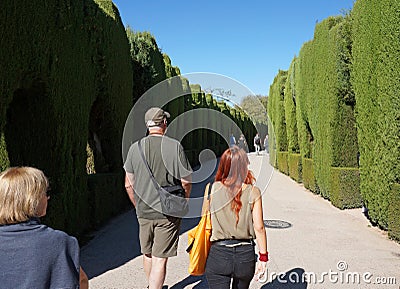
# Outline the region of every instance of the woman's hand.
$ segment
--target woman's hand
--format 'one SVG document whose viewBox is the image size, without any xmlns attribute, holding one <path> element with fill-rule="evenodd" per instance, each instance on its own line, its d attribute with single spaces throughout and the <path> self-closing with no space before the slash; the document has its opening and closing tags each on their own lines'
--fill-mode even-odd
<svg viewBox="0 0 400 289">
<path fill-rule="evenodd" d="M 266 266 L 267 262 L 258 261 L 256 265 L 255 278 L 255 279 L 261 283 L 265 283 L 266 282 L 268 277 L 268 273 L 266 269 Z"/>
</svg>

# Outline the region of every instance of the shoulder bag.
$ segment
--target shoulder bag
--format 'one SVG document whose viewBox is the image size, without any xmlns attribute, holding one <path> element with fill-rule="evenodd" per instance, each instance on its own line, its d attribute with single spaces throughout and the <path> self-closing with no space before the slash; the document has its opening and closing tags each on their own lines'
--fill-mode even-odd
<svg viewBox="0 0 400 289">
<path fill-rule="evenodd" d="M 188 232 L 188 242 L 189 246 L 186 250 L 189 254 L 189 266 L 188 271 L 190 275 L 198 276 L 203 275 L 205 271 L 205 267 L 211 244 L 210 240 L 212 228 L 211 222 L 210 205 L 210 195 L 212 184 L 208 184 L 205 190 L 204 201 L 207 203 L 205 207 L 205 211 L 196 227 L 192 229 Z"/>
<path fill-rule="evenodd" d="M 155 179 L 153 174 L 145 158 L 141 145 L 141 141 L 138 141 L 138 146 L 140 154 L 147 169 L 154 186 L 159 194 L 161 203 L 162 213 L 167 216 L 178 217 L 180 218 L 186 215 L 188 211 L 188 201 L 185 197 L 185 191 L 182 185 L 160 186 Z"/>
</svg>

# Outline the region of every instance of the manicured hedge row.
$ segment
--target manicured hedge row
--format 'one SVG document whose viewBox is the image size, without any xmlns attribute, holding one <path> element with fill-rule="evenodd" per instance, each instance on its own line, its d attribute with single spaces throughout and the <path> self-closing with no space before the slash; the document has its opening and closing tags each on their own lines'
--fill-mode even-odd
<svg viewBox="0 0 400 289">
<path fill-rule="evenodd" d="M 302 158 L 313 158 L 314 145 L 315 141 L 314 135 L 315 133 L 315 126 L 312 121 L 311 113 L 314 104 L 312 96 L 314 95 L 314 64 L 313 43 L 313 39 L 303 44 L 300 50 L 297 62 L 298 62 L 297 69 L 295 69 L 295 80 L 296 102 L 296 115 L 298 131 L 298 138 L 300 150 Z"/>
<path fill-rule="evenodd" d="M 50 179 L 53 193 L 45 222 L 56 228 L 62 229 L 74 235 L 79 235 L 93 224 L 89 218 L 84 218 L 90 213 L 89 192 L 87 188 L 86 166 L 87 162 L 87 142 L 91 145 L 93 153 L 93 165 L 99 170 L 107 170 L 113 172 L 121 172 L 120 143 L 124 121 L 129 111 L 128 104 L 132 97 L 132 71 L 130 63 L 128 43 L 122 23 L 117 10 L 111 1 L 71 1 L 18 1 L 4 0 L 0 12 L 0 35 L 3 40 L 0 57 L 0 103 L 1 169 L 11 166 L 29 165 L 42 169 Z"/>
<path fill-rule="evenodd" d="M 303 44 L 298 56 L 293 59 L 289 69 L 283 98 L 285 102 L 285 113 L 283 119 L 279 107 L 281 96 L 277 93 L 279 72 L 270 88 L 269 103 L 270 126 L 274 129 L 276 140 L 269 138 L 276 143 L 276 152 L 271 149 L 271 157 L 282 150 L 280 138 L 286 132 L 289 152 L 296 151 L 296 136 L 298 142 L 302 159 L 303 179 L 305 186 L 331 200 L 333 204 L 341 208 L 358 207 L 363 202 L 368 209 L 370 219 L 374 223 L 393 232 L 400 231 L 398 222 L 394 221 L 392 212 L 398 212 L 396 202 L 399 192 L 395 189 L 400 182 L 400 68 L 398 64 L 400 55 L 400 1 L 357 0 L 352 11 L 341 16 L 329 17 L 316 25 L 313 39 Z M 295 107 L 297 133 L 293 121 L 293 113 Z M 279 159 L 277 164 L 272 157 L 271 163 L 279 167 Z M 362 198 L 357 194 L 360 189 Z"/>
<path fill-rule="evenodd" d="M 398 241 L 400 241 L 400 217 L 399 219 L 400 213 L 400 184 L 397 183 L 392 185 L 390 195 L 389 201 L 388 222 L 389 236 L 394 239 Z"/>
<path fill-rule="evenodd" d="M 319 192 L 318 191 L 318 187 L 315 178 L 313 163 L 313 160 L 308 158 L 303 158 L 302 161 L 302 176 L 303 182 L 305 187 L 315 193 Z"/>
<path fill-rule="evenodd" d="M 384 228 L 388 228 L 388 216 L 391 192 L 393 183 L 400 183 L 400 98 L 400 68 L 399 64 L 400 48 L 400 18 L 399 14 L 400 8 L 400 1 L 393 1 L 361 0 L 355 2 L 352 13 L 354 20 L 352 37 L 353 41 L 353 60 L 352 79 L 356 100 L 358 135 L 358 140 L 360 151 L 361 192 L 370 217 L 373 222 Z M 393 231 L 398 231 L 398 228 L 389 228 Z"/>
<path fill-rule="evenodd" d="M 278 151 L 277 154 L 277 159 L 278 169 L 282 172 L 287 175 L 289 175 L 289 166 L 288 162 L 289 154 L 288 152 L 284 152 Z"/>
<path fill-rule="evenodd" d="M 357 166 L 357 155 L 358 149 L 354 110 L 353 91 L 350 82 L 349 67 L 351 46 L 350 35 L 351 18 L 347 16 L 338 16 L 336 17 L 329 17 L 316 25 L 313 43 L 313 50 L 314 68 L 313 72 L 314 89 L 313 94 L 306 97 L 313 99 L 311 113 L 311 125 L 314 129 L 315 142 L 313 155 L 315 175 L 321 195 L 326 198 L 330 198 L 331 188 L 331 176 L 330 167 L 352 167 Z"/>
<path fill-rule="evenodd" d="M 360 177 L 358 168 L 353 168 L 331 167 L 331 180 L 330 184 L 331 188 L 330 199 L 333 205 L 341 209 L 357 208 L 362 206 L 362 200 L 360 192 Z"/>
<path fill-rule="evenodd" d="M 124 173 L 115 174 L 117 173 L 107 173 L 101 174 L 88 175 L 88 185 L 89 197 L 88 201 L 91 209 L 87 215 L 87 220 L 82 215 L 81 221 L 84 222 L 88 220 L 95 223 L 95 225 L 99 225 L 107 221 L 110 217 L 120 213 L 122 208 L 128 207 L 129 201 L 124 186 Z"/>
<path fill-rule="evenodd" d="M 269 133 L 270 155 L 270 163 L 273 165 L 276 161 L 279 169 L 278 158 L 277 152 L 287 152 L 288 147 L 287 142 L 287 136 L 285 119 L 284 100 L 284 95 L 285 85 L 287 77 L 287 71 L 279 70 L 278 74 L 275 77 L 273 82 L 270 87 L 268 101 L 268 112 L 267 110 L 269 121 Z"/>
<path fill-rule="evenodd" d="M 295 57 L 292 61 L 288 71 L 288 75 L 286 80 L 284 94 L 284 107 L 286 127 L 288 144 L 288 149 L 289 153 L 299 153 L 300 149 L 298 139 L 297 119 L 296 114 L 296 99 L 295 78 L 296 74 L 295 74 L 297 67 L 297 58 Z"/>
<path fill-rule="evenodd" d="M 299 154 L 289 153 L 288 159 L 289 175 L 291 178 L 300 183 L 301 181 L 302 183 L 302 163 L 301 154 Z"/>
</svg>

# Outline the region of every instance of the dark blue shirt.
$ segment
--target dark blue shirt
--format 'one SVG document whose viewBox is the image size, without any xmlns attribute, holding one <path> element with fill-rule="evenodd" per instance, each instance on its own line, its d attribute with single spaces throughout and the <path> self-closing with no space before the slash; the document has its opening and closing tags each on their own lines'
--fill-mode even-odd
<svg viewBox="0 0 400 289">
<path fill-rule="evenodd" d="M 0 289 L 36 289 L 61 288 L 66 289 L 75 288 L 79 288 L 79 245 L 76 238 L 72 237 L 61 231 L 55 230 L 39 223 L 39 219 L 33 219 L 22 223 L 0 226 Z"/>
</svg>

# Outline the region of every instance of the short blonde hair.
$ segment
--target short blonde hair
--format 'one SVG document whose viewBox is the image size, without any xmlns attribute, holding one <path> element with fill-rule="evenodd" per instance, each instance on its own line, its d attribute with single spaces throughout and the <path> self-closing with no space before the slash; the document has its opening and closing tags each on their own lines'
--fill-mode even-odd
<svg viewBox="0 0 400 289">
<path fill-rule="evenodd" d="M 13 167 L 6 170 L 0 174 L 0 225 L 12 224 L 26 221 L 33 217 L 38 217 L 38 206 L 41 199 L 46 194 L 49 184 L 48 180 L 42 171 L 38 169 L 30 167 Z"/>
</svg>

